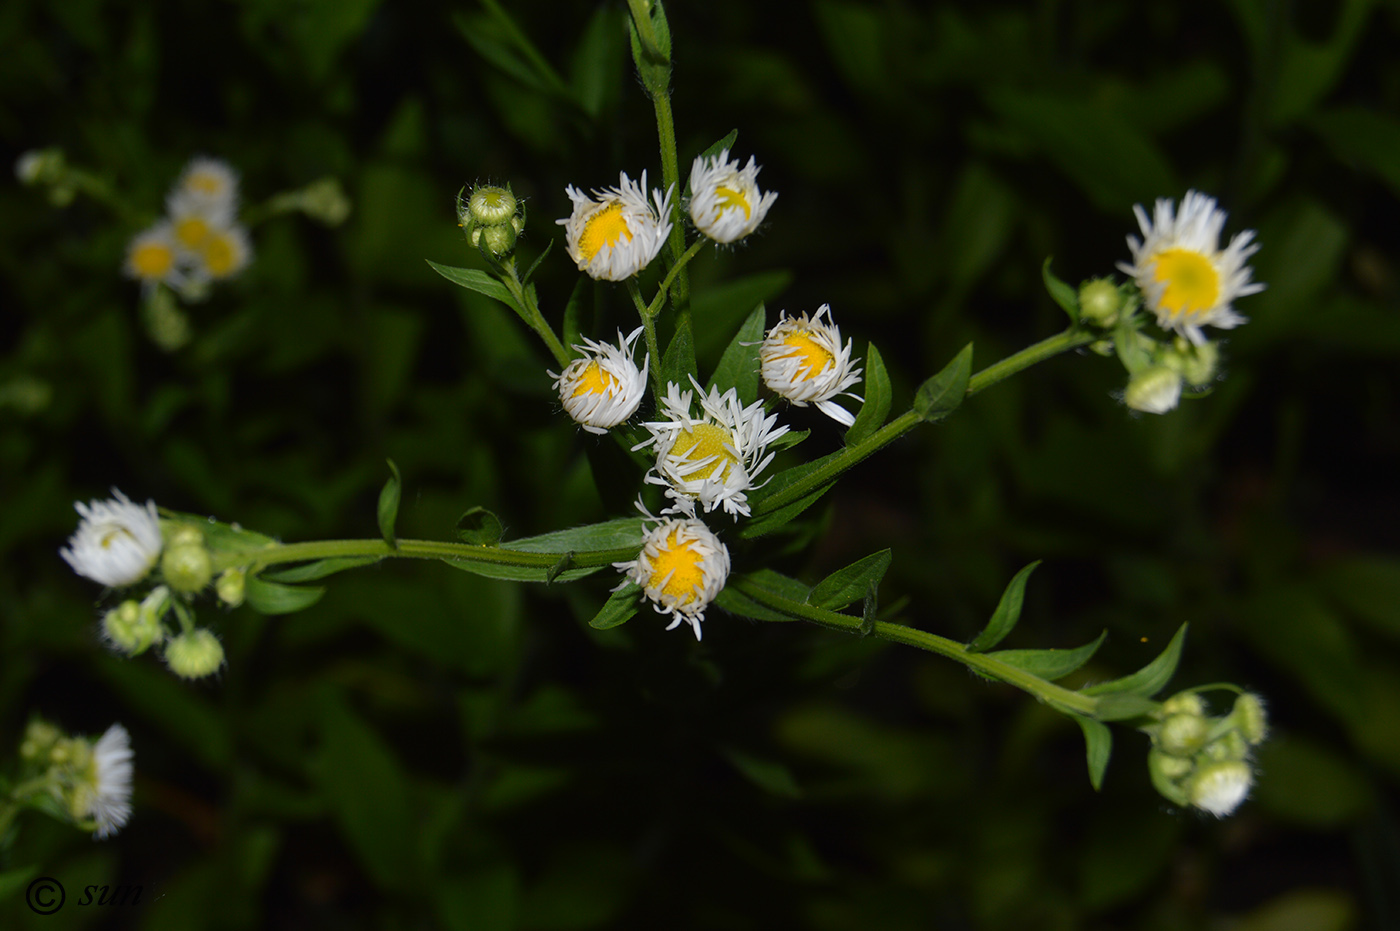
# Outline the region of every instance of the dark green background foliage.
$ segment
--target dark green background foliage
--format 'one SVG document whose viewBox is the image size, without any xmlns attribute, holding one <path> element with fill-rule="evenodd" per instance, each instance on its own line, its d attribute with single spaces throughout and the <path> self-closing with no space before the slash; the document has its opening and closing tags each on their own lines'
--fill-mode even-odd
<svg viewBox="0 0 1400 931">
<path fill-rule="evenodd" d="M 462 183 L 509 180 L 530 208 L 523 260 L 560 238 L 565 184 L 608 185 L 622 169 L 659 178 L 653 118 L 630 65 L 620 5 L 526 0 L 508 10 L 549 65 L 522 56 L 487 5 L 336 0 L 153 3 L 10 0 L 0 8 L 0 157 L 55 144 L 153 212 L 186 158 L 204 152 L 237 165 L 249 203 L 330 173 L 345 182 L 355 213 L 336 231 L 285 215 L 256 229 L 254 265 L 191 312 L 195 342 L 166 355 L 142 331 L 136 286 L 117 273 L 132 225 L 87 199 L 55 210 L 36 189 L 0 184 L 0 385 L 36 379 L 52 391 L 42 407 L 0 406 L 0 746 L 13 747 L 31 712 L 92 734 L 118 719 L 132 731 L 138 772 L 133 821 L 106 844 L 31 817 L 4 868 L 32 867 L 70 887 L 70 906 L 39 920 L 12 887 L 0 907 L 5 927 L 582 929 L 586 928 L 1069 929 L 1382 928 L 1400 923 L 1400 654 L 1398 197 L 1400 193 L 1400 3 L 1079 0 L 1009 3 L 675 3 L 675 105 L 682 163 L 734 127 L 780 197 L 761 236 L 693 264 L 702 373 L 755 303 L 800 312 L 828 302 L 860 353 L 874 340 L 890 367 L 897 406 L 971 339 L 981 366 L 1064 326 L 1039 281 L 1043 258 L 1074 282 L 1126 260 L 1133 204 L 1198 188 L 1220 197 L 1233 231 L 1258 229 L 1257 275 L 1269 290 L 1238 305 L 1252 322 L 1229 334 L 1227 376 L 1212 396 L 1163 417 L 1133 417 L 1111 398 L 1124 376 L 1113 359 L 1061 357 L 997 387 L 855 470 L 797 530 L 734 551 L 743 568 L 767 565 L 809 581 L 888 545 L 894 560 L 880 595 L 887 616 L 960 639 L 972 636 L 1017 568 L 1043 557 L 1009 648 L 1076 646 L 1110 632 L 1084 679 L 1106 679 L 1142 666 L 1185 620 L 1192 625 L 1177 686 L 1231 678 L 1267 695 L 1275 727 L 1254 798 L 1227 822 L 1169 809 L 1148 784 L 1145 738 L 1122 731 L 1102 794 L 1089 789 L 1078 728 L 1019 693 L 912 650 L 794 625 L 760 625 L 712 611 L 702 645 L 645 611 L 615 631 L 587 628 L 616 575 L 546 588 L 491 582 L 436 564 L 389 563 L 337 577 L 314 609 L 278 618 L 202 607 L 230 654 L 217 680 L 182 684 L 151 657 L 121 661 L 97 642 L 98 592 L 56 556 L 77 521 L 70 503 L 121 490 L 294 540 L 377 536 L 375 506 L 389 456 L 405 476 L 399 534 L 449 539 L 463 510 L 489 506 L 516 537 L 626 513 L 639 476 L 557 411 L 542 349 L 507 311 L 436 276 L 423 260 L 479 265 L 454 226 L 453 199 Z M 585 333 L 606 337 L 635 318 L 620 287 L 586 284 Z M 557 243 L 537 281 L 555 327 L 578 276 Z M 142 884 L 146 898 L 121 911 L 76 907 L 73 889 L 100 882 Z M 794 410 L 810 457 L 840 444 L 831 422 Z"/>
</svg>

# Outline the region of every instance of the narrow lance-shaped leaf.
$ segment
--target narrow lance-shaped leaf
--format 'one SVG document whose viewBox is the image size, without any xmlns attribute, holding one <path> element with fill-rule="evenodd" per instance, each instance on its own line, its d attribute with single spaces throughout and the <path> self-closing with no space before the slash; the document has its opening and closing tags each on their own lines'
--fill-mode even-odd
<svg viewBox="0 0 1400 931">
<path fill-rule="evenodd" d="M 923 383 L 917 391 L 913 408 L 926 422 L 934 422 L 945 418 L 960 406 L 965 397 L 971 375 L 972 353 L 972 344 L 968 344 L 943 370 Z"/>
<path fill-rule="evenodd" d="M 709 159 L 716 158 L 721 151 L 728 151 L 733 152 L 733 148 L 737 138 L 738 129 L 733 129 L 727 135 L 712 144 L 699 154 L 699 158 Z"/>
<path fill-rule="evenodd" d="M 765 305 L 761 301 L 741 326 L 719 360 L 710 383 L 711 387 L 722 393 L 734 387 L 740 403 L 746 406 L 753 403 L 758 396 L 760 345 L 764 336 L 766 317 Z"/>
<path fill-rule="evenodd" d="M 590 622 L 590 626 L 596 629 L 608 629 L 621 625 L 631 618 L 638 611 L 638 600 L 642 589 L 634 582 L 628 581 L 624 586 L 613 593 Z"/>
<path fill-rule="evenodd" d="M 1127 693 L 1147 698 L 1159 691 L 1170 681 L 1178 665 L 1188 625 L 1183 623 L 1168 645 L 1156 659 L 1138 671 L 1128 676 L 1084 688 L 1081 692 L 1088 695 L 1107 695 L 1117 693 Z"/>
<path fill-rule="evenodd" d="M 1112 751 L 1112 734 L 1110 729 L 1100 721 L 1075 714 L 1074 718 L 1082 730 L 1085 738 L 1087 763 L 1090 781 L 1095 791 L 1100 791 L 1105 773 Z"/>
<path fill-rule="evenodd" d="M 662 374 L 665 381 L 677 383 L 684 389 L 690 385 L 689 379 L 696 374 L 697 369 L 692 329 L 688 318 L 682 318 L 664 354 L 662 365 Z"/>
<path fill-rule="evenodd" d="M 833 573 L 816 585 L 808 597 L 808 603 L 817 607 L 838 611 L 858 600 L 866 598 L 871 587 L 877 587 L 888 569 L 892 559 L 891 550 L 885 549 L 857 561 Z"/>
<path fill-rule="evenodd" d="M 580 318 L 582 313 L 584 289 L 589 286 L 591 280 L 585 276 L 579 276 L 566 304 L 563 316 L 562 337 L 563 345 L 571 351 L 573 346 L 582 344 L 582 340 Z"/>
<path fill-rule="evenodd" d="M 256 576 L 245 579 L 245 602 L 261 614 L 272 615 L 292 613 L 309 607 L 321 598 L 325 591 L 324 587 L 291 586 L 265 580 Z"/>
<path fill-rule="evenodd" d="M 968 645 L 968 649 L 973 652 L 983 652 L 992 648 L 1009 634 L 1019 619 L 1023 603 L 1025 586 L 1030 575 L 1041 562 L 1037 561 L 1028 565 L 1018 572 L 1008 584 L 992 617 L 984 629 Z"/>
<path fill-rule="evenodd" d="M 552 238 L 546 245 L 539 255 L 530 266 L 521 280 L 524 284 L 528 285 L 531 281 L 535 272 L 552 249 L 554 242 Z"/>
<path fill-rule="evenodd" d="M 386 461 L 391 473 L 383 488 L 379 497 L 377 513 L 379 530 L 390 549 L 397 549 L 395 530 L 396 520 L 401 497 L 401 477 L 398 469 L 392 458 Z"/>
<path fill-rule="evenodd" d="M 428 264 L 443 277 L 460 286 L 492 298 L 508 306 L 518 314 L 524 316 L 523 309 L 519 307 L 506 287 L 493 277 L 479 270 L 449 266 L 427 260 Z"/>
<path fill-rule="evenodd" d="M 1072 287 L 1054 275 L 1051 269 L 1051 258 L 1047 257 L 1042 268 L 1042 278 L 1047 291 L 1052 298 L 1067 314 L 1074 323 L 1079 323 L 1079 306 L 1077 293 Z"/>
<path fill-rule="evenodd" d="M 456 528 L 459 539 L 468 544 L 487 546 L 495 546 L 501 540 L 504 530 L 501 520 L 494 513 L 477 505 L 465 512 L 457 521 Z"/>
<path fill-rule="evenodd" d="M 891 405 L 892 395 L 890 381 L 879 351 L 874 344 L 870 342 L 866 356 L 863 388 L 864 402 L 856 416 L 855 421 L 847 431 L 845 441 L 847 446 L 854 446 L 867 438 L 884 424 Z"/>
<path fill-rule="evenodd" d="M 1079 648 L 1067 649 L 1033 649 L 996 651 L 988 654 L 989 656 L 1050 681 L 1066 676 L 1083 666 L 1095 654 L 1106 638 L 1106 630 L 1094 641 Z"/>
</svg>

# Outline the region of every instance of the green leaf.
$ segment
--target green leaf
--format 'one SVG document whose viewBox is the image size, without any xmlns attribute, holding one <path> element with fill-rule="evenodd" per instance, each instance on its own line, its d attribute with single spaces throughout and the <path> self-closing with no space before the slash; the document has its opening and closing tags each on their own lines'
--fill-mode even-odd
<svg viewBox="0 0 1400 931">
<path fill-rule="evenodd" d="M 1041 562 L 1036 560 L 1018 572 L 1008 584 L 991 619 L 981 632 L 967 645 L 970 652 L 983 652 L 992 648 L 1009 634 L 1019 619 L 1023 603 L 1025 586 L 1030 575 Z"/>
<path fill-rule="evenodd" d="M 698 157 L 704 159 L 710 159 L 717 158 L 722 151 L 728 151 L 733 152 L 734 144 L 737 138 L 738 129 L 734 129 L 701 152 Z"/>
<path fill-rule="evenodd" d="M 575 95 L 584 112 L 595 118 L 615 99 L 621 84 L 624 57 L 622 44 L 624 33 L 617 9 L 608 3 L 598 7 L 585 28 L 573 57 L 572 82 Z"/>
<path fill-rule="evenodd" d="M 765 306 L 761 301 L 750 314 L 722 355 L 709 385 L 722 393 L 734 387 L 741 404 L 747 406 L 757 400 L 760 371 L 759 349 L 764 337 L 766 317 Z"/>
<path fill-rule="evenodd" d="M 1067 649 L 1042 649 L 1008 650 L 992 652 L 987 655 L 1049 681 L 1053 681 L 1070 674 L 1088 662 L 1106 639 L 1106 630 L 1096 640 L 1079 648 Z"/>
<path fill-rule="evenodd" d="M 923 383 L 917 391 L 913 409 L 927 422 L 935 422 L 945 418 L 960 406 L 965 397 L 971 374 L 972 354 L 973 347 L 970 342 L 943 370 Z"/>
<path fill-rule="evenodd" d="M 563 316 L 562 337 L 563 345 L 571 351 L 574 346 L 582 344 L 582 340 L 580 320 L 585 289 L 589 285 L 590 279 L 585 276 L 579 276 L 576 281 L 565 307 Z"/>
<path fill-rule="evenodd" d="M 503 524 L 494 513 L 477 505 L 465 512 L 457 521 L 456 530 L 459 539 L 468 544 L 487 546 L 494 546 L 498 544 L 504 532 Z"/>
<path fill-rule="evenodd" d="M 645 534 L 642 518 L 621 518 L 612 520 L 505 542 L 500 544 L 502 548 L 527 552 L 545 552 L 550 553 L 583 552 L 634 547 L 640 551 Z"/>
<path fill-rule="evenodd" d="M 731 748 L 723 751 L 724 755 L 740 774 L 760 788 L 776 796 L 784 798 L 799 798 L 803 793 L 787 767 L 779 763 L 758 758 Z"/>
<path fill-rule="evenodd" d="M 391 474 L 380 493 L 378 504 L 378 525 L 384 540 L 391 549 L 397 549 L 395 526 L 401 495 L 401 477 L 398 469 L 392 458 L 387 461 Z"/>
<path fill-rule="evenodd" d="M 291 613 L 302 610 L 316 603 L 325 593 L 325 587 L 304 587 L 287 585 L 269 581 L 257 576 L 246 578 L 245 585 L 245 600 L 254 610 L 266 615 L 274 615 Z"/>
<path fill-rule="evenodd" d="M 1079 725 L 1084 734 L 1089 777 L 1095 791 L 1101 791 L 1104 774 L 1111 755 L 1112 745 L 1112 734 L 1110 729 L 1101 721 L 1079 715 L 1073 715 L 1074 719 Z"/>
<path fill-rule="evenodd" d="M 589 623 L 594 629 L 608 629 L 621 625 L 635 615 L 638 609 L 638 600 L 642 590 L 635 582 L 628 581 L 624 586 L 613 593 Z"/>
<path fill-rule="evenodd" d="M 769 569 L 761 569 L 744 576 L 748 582 L 784 599 L 800 604 L 806 603 L 811 595 L 811 588 L 802 582 Z"/>
<path fill-rule="evenodd" d="M 812 589 L 808 599 L 808 604 L 835 611 L 839 611 L 857 600 L 866 599 L 872 587 L 877 588 L 890 565 L 892 557 L 890 549 L 885 549 L 857 561 L 833 573 L 821 581 Z"/>
<path fill-rule="evenodd" d="M 1159 707 L 1157 703 L 1142 695 L 1124 692 L 1107 694 L 1101 697 L 1095 707 L 1094 716 L 1101 721 L 1114 721 L 1138 718 L 1151 714 Z"/>
<path fill-rule="evenodd" d="M 795 501 L 785 505 L 772 512 L 756 516 L 747 523 L 740 532 L 740 536 L 745 539 L 751 539 L 764 535 L 782 527 L 818 501 L 833 485 L 834 481 L 825 484 Z"/>
<path fill-rule="evenodd" d="M 430 260 L 426 260 L 431 267 L 446 279 L 460 286 L 492 298 L 504 304 L 523 316 L 523 310 L 519 307 L 506 287 L 493 277 L 479 270 L 441 265 Z"/>
<path fill-rule="evenodd" d="M 690 379 L 696 376 L 697 371 L 696 356 L 690 320 L 686 318 L 681 320 L 663 356 L 661 372 L 665 382 L 678 384 L 684 389 L 690 385 Z"/>
<path fill-rule="evenodd" d="M 695 292 L 692 296 L 691 306 L 693 320 L 704 320 L 704 325 L 695 335 L 696 353 L 707 360 L 717 358 L 726 343 L 727 336 L 740 326 L 750 310 L 761 302 L 771 302 L 786 290 L 794 279 L 792 271 L 783 269 L 754 274 Z"/>
<path fill-rule="evenodd" d="M 551 238 L 539 255 L 530 266 L 521 280 L 522 284 L 528 285 L 537 269 L 552 249 L 554 242 Z"/>
<path fill-rule="evenodd" d="M 804 430 L 790 430 L 772 442 L 767 447 L 769 451 L 777 451 L 794 447 L 809 437 L 811 433 L 810 429 Z"/>
<path fill-rule="evenodd" d="M 1047 291 L 1052 298 L 1067 314 L 1074 323 L 1079 323 L 1079 309 L 1077 293 L 1072 287 L 1054 275 L 1051 269 L 1051 258 L 1047 257 L 1042 268 L 1042 278 Z"/>
<path fill-rule="evenodd" d="M 865 366 L 864 401 L 852 425 L 846 432 L 845 441 L 847 446 L 857 445 L 872 434 L 884 424 L 890 408 L 892 399 L 891 384 L 880 354 L 874 343 L 869 343 Z"/>
<path fill-rule="evenodd" d="M 1158 657 L 1137 672 L 1125 677 L 1085 688 L 1081 690 L 1084 695 L 1107 695 L 1121 693 L 1149 697 L 1159 691 L 1170 681 L 1178 665 L 1188 625 L 1183 623 L 1168 645 Z"/>
<path fill-rule="evenodd" d="M 486 578 L 510 581 L 533 582 L 551 584 L 557 582 L 570 582 L 599 572 L 604 567 L 590 567 L 571 569 L 555 572 L 557 565 L 549 567 L 537 566 L 525 566 L 460 559 L 445 558 L 441 561 L 454 568 Z"/>
<path fill-rule="evenodd" d="M 175 511 L 164 508 L 158 508 L 158 513 L 161 519 L 176 521 L 195 525 L 201 530 L 206 547 L 213 552 L 245 552 L 264 548 L 278 542 L 272 537 L 226 523 L 216 521 L 207 516 Z"/>
<path fill-rule="evenodd" d="M 726 587 L 719 592 L 713 603 L 724 610 L 733 614 L 758 620 L 783 622 L 797 620 L 794 616 L 786 614 L 761 604 L 731 585 Z"/>
<path fill-rule="evenodd" d="M 259 577 L 268 582 L 287 583 L 297 583 L 317 580 L 347 570 L 379 562 L 382 557 L 374 556 L 349 556 L 345 557 L 331 557 L 291 568 L 276 570 L 265 570 Z"/>
</svg>

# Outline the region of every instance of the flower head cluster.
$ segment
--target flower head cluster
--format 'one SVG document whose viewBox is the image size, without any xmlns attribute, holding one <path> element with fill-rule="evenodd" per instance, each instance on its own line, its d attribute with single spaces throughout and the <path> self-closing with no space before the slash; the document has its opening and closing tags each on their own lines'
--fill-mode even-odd
<svg viewBox="0 0 1400 931">
<path fill-rule="evenodd" d="M 103 501 L 94 500 L 86 505 L 76 501 L 74 506 L 82 518 L 78 528 L 59 554 L 78 574 L 111 588 L 129 586 L 145 578 L 157 561 L 162 549 L 162 535 L 154 502 L 148 500 L 144 506 L 133 502 L 114 487 L 113 498 Z"/>
<path fill-rule="evenodd" d="M 525 225 L 524 205 L 515 197 L 508 184 L 505 188 L 493 185 L 477 185 L 465 199 L 459 191 L 457 207 L 459 223 L 473 247 L 485 249 L 498 258 L 504 258 L 514 250 L 515 244 Z"/>
<path fill-rule="evenodd" d="M 765 385 L 797 406 L 813 404 L 826 415 L 847 427 L 854 423 L 854 416 L 832 400 L 839 394 L 855 397 L 846 390 L 860 382 L 861 369 L 852 365 L 852 343 L 848 340 L 842 346 L 840 330 L 831 319 L 829 305 L 823 304 L 815 314 L 789 318 L 781 314 L 778 324 L 769 330 L 760 347 L 761 374 Z"/>
<path fill-rule="evenodd" d="M 1133 207 L 1144 239 L 1128 236 L 1133 263 L 1118 263 L 1118 269 L 1133 277 L 1160 326 L 1181 335 L 1197 345 L 1205 342 L 1202 326 L 1230 329 L 1246 321 L 1232 307 L 1234 299 L 1264 290 L 1264 284 L 1251 281 L 1252 271 L 1244 262 L 1258 249 L 1252 229 L 1235 235 L 1223 251 L 1217 247 L 1227 214 L 1217 208 L 1215 198 L 1189 190 L 1177 210 L 1170 199 L 1158 199 L 1152 219 L 1140 205 Z"/>
<path fill-rule="evenodd" d="M 690 624 L 698 641 L 702 636 L 701 624 L 706 608 L 724 586 L 730 570 L 730 558 L 727 548 L 701 520 L 692 517 L 655 519 L 657 525 L 647 533 L 637 559 L 614 564 L 629 580 L 638 585 L 659 614 L 672 614 L 673 619 L 667 630 L 674 629 L 683 622 Z"/>
<path fill-rule="evenodd" d="M 133 754 L 128 733 L 121 724 L 114 724 L 97 740 L 81 737 L 69 737 L 51 724 L 35 718 L 28 726 L 20 747 L 20 759 L 25 771 L 22 784 L 31 787 L 30 797 L 19 799 L 49 812 L 60 812 L 78 826 L 93 833 L 97 839 L 104 839 L 119 830 L 130 819 L 133 770 Z M 37 797 L 44 797 L 46 802 L 39 802 Z"/>
<path fill-rule="evenodd" d="M 1164 701 L 1153 723 L 1144 728 L 1154 742 L 1149 757 L 1149 769 L 1155 788 L 1168 799 L 1176 804 L 1193 806 L 1219 817 L 1231 814 L 1244 800 L 1253 784 L 1252 750 L 1263 742 L 1267 734 L 1266 718 L 1262 703 L 1256 694 L 1239 694 L 1229 715 L 1215 718 L 1209 716 L 1204 702 L 1196 692 L 1184 692 Z"/>
<path fill-rule="evenodd" d="M 663 419 L 643 424 L 652 436 L 635 448 L 654 446 L 658 460 L 646 481 L 663 486 L 675 505 L 663 512 L 693 515 L 697 502 L 706 513 L 720 507 L 734 517 L 750 514 L 746 493 L 755 487 L 755 480 L 775 455 L 767 452 L 768 445 L 788 432 L 788 426 L 776 427 L 777 415 L 764 416 L 762 401 L 743 407 L 733 387 L 722 394 L 713 387 L 707 394 L 692 377 L 693 390 L 681 391 L 678 384 L 669 382 L 667 395 L 661 402 Z M 692 413 L 692 401 L 698 395 L 701 410 L 698 416 Z"/>
<path fill-rule="evenodd" d="M 220 160 L 198 157 L 189 162 L 167 197 L 167 216 L 135 236 L 128 245 L 124 268 L 125 274 L 151 285 L 159 283 L 174 287 L 190 298 L 202 294 L 211 282 L 227 279 L 241 272 L 251 260 L 251 245 L 246 229 L 237 223 L 238 204 L 238 178 L 230 166 Z"/>
<path fill-rule="evenodd" d="M 751 156 L 746 166 L 741 168 L 738 161 L 729 159 L 729 149 L 724 149 L 716 156 L 708 158 L 701 156 L 694 160 L 689 181 L 690 197 L 689 213 L 696 228 L 707 237 L 719 243 L 730 243 L 747 236 L 756 230 L 777 198 L 777 192 L 761 192 L 756 182 L 760 168 Z"/>
<path fill-rule="evenodd" d="M 644 170 L 639 185 L 622 172 L 618 187 L 594 190 L 590 196 L 570 185 L 565 190 L 574 206 L 571 215 L 556 222 L 565 227 L 567 252 L 581 270 L 598 280 L 622 281 L 638 273 L 656 257 L 671 231 L 672 187 L 664 194 L 656 190 L 651 191 L 652 203 L 648 202 L 646 194 L 647 176 Z"/>
<path fill-rule="evenodd" d="M 644 328 L 639 327 L 624 338 L 620 332 L 617 346 L 585 338 L 583 344 L 572 347 L 582 355 L 569 363 L 560 374 L 550 373 L 564 409 L 586 431 L 601 435 L 631 417 L 637 410 L 644 395 L 650 356 L 646 356 L 640 370 L 632 359 L 636 343 Z"/>
</svg>

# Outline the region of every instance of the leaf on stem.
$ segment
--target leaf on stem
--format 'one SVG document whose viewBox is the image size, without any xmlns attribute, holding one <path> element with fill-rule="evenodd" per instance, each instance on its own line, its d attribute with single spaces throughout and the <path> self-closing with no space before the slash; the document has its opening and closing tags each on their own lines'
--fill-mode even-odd
<svg viewBox="0 0 1400 931">
<path fill-rule="evenodd" d="M 1054 681 L 1071 673 L 1083 666 L 1095 654 L 1106 638 L 1106 630 L 1094 641 L 1079 648 L 1065 649 L 1036 649 L 996 651 L 986 655 L 1050 681 Z"/>
<path fill-rule="evenodd" d="M 698 157 L 704 159 L 710 159 L 717 158 L 721 151 L 733 151 L 733 147 L 737 138 L 738 129 L 733 129 L 725 136 L 714 143 L 701 152 Z"/>
<path fill-rule="evenodd" d="M 483 507 L 477 506 L 465 512 L 457 521 L 456 530 L 459 539 L 468 544 L 487 546 L 494 546 L 498 544 L 504 532 L 504 527 L 498 516 Z"/>
<path fill-rule="evenodd" d="M 598 566 L 570 569 L 559 572 L 551 577 L 558 564 L 549 567 L 539 566 L 524 566 L 459 558 L 443 557 L 442 562 L 454 568 L 487 578 L 509 581 L 532 582 L 549 584 L 557 582 L 568 582 L 583 578 L 598 572 L 605 567 Z"/>
<path fill-rule="evenodd" d="M 1087 695 L 1129 694 L 1148 698 L 1165 687 L 1174 674 L 1180 659 L 1188 624 L 1182 624 L 1168 645 L 1156 659 L 1138 671 L 1128 676 L 1084 688 L 1081 692 Z"/>
<path fill-rule="evenodd" d="M 664 381 L 677 383 L 683 388 L 689 386 L 689 378 L 696 375 L 697 369 L 695 349 L 690 321 L 688 317 L 682 317 L 679 322 L 671 341 L 664 353 L 661 370 Z"/>
<path fill-rule="evenodd" d="M 754 309 L 735 335 L 719 360 L 709 385 L 721 393 L 735 387 L 739 402 L 746 407 L 757 399 L 760 370 L 760 346 L 764 337 L 766 317 L 765 306 L 761 301 Z"/>
<path fill-rule="evenodd" d="M 851 427 L 846 431 L 845 442 L 848 447 L 857 445 L 872 434 L 884 424 L 891 405 L 891 384 L 880 354 L 875 345 L 870 342 L 865 365 L 864 402 Z"/>
<path fill-rule="evenodd" d="M 857 561 L 831 574 L 816 585 L 808 597 L 809 604 L 835 611 L 839 611 L 856 601 L 867 598 L 871 589 L 877 587 L 890 566 L 892 557 L 890 549 L 885 549 Z"/>
<path fill-rule="evenodd" d="M 538 257 L 532 263 L 521 280 L 521 285 L 528 286 L 536 270 L 550 252 L 554 243 L 554 239 L 550 239 Z"/>
<path fill-rule="evenodd" d="M 634 548 L 640 550 L 644 537 L 642 518 L 618 518 L 617 519 L 500 543 L 501 548 L 525 552 L 574 553 L 603 550 Z"/>
<path fill-rule="evenodd" d="M 812 505 L 832 487 L 837 476 L 833 475 L 817 487 L 797 499 L 770 509 L 764 503 L 812 473 L 829 465 L 831 461 L 843 453 L 839 451 L 807 463 L 803 463 L 778 473 L 760 490 L 750 497 L 753 517 L 740 532 L 741 537 L 750 538 L 757 537 L 783 526 Z"/>
<path fill-rule="evenodd" d="M 1079 321 L 1079 305 L 1077 293 L 1072 287 L 1057 277 L 1051 270 L 1051 258 L 1047 257 L 1042 268 L 1042 276 L 1045 287 L 1051 297 L 1067 314 L 1076 325 Z"/>
<path fill-rule="evenodd" d="M 594 629 L 609 629 L 623 624 L 637 613 L 641 587 L 629 580 L 623 587 L 613 592 L 606 602 L 589 623 Z"/>
<path fill-rule="evenodd" d="M 1100 721 L 1079 715 L 1073 715 L 1074 720 L 1079 724 L 1085 739 L 1088 770 L 1091 784 L 1095 791 L 1100 791 L 1105 773 L 1112 751 L 1112 734 L 1110 729 Z"/>
<path fill-rule="evenodd" d="M 798 620 L 801 616 L 787 613 L 760 603 L 751 596 L 739 590 L 738 582 L 743 582 L 798 605 L 806 603 L 811 590 L 801 582 L 768 569 L 762 569 L 739 578 L 732 578 L 716 597 L 714 604 L 731 613 L 759 620 L 785 622 Z"/>
<path fill-rule="evenodd" d="M 401 495 L 401 477 L 398 469 L 392 458 L 386 461 L 391 473 L 383 488 L 379 497 L 377 513 L 379 530 L 390 549 L 397 549 L 395 526 Z"/>
<path fill-rule="evenodd" d="M 572 351 L 575 346 L 582 344 L 582 340 L 580 319 L 582 312 L 584 296 L 584 290 L 589 284 L 591 280 L 585 276 L 579 276 L 576 282 L 564 309 L 562 330 L 562 342 L 566 349 Z"/>
<path fill-rule="evenodd" d="M 608 3 L 598 7 L 589 21 L 574 53 L 571 77 L 575 96 L 584 112 L 595 119 L 606 108 L 614 103 L 621 81 L 623 60 L 623 32 L 617 9 Z"/>
<path fill-rule="evenodd" d="M 378 556 L 349 556 L 326 558 L 291 568 L 265 571 L 260 574 L 261 578 L 269 582 L 296 583 L 321 579 L 339 572 L 375 563 L 382 559 Z"/>
<path fill-rule="evenodd" d="M 1031 573 L 1041 563 L 1037 560 L 1020 570 L 1008 584 L 991 619 L 981 632 L 966 646 L 970 652 L 986 652 L 1007 636 L 1018 622 L 1023 603 L 1025 586 Z"/>
<path fill-rule="evenodd" d="M 431 260 L 426 260 L 431 267 L 446 279 L 460 286 L 492 298 L 506 305 L 524 318 L 526 312 L 517 303 L 506 287 L 493 277 L 479 270 L 442 265 Z"/>
<path fill-rule="evenodd" d="M 966 396 L 967 386 L 971 376 L 972 353 L 973 347 L 970 342 L 943 370 L 923 383 L 917 391 L 913 407 L 925 422 L 935 422 L 945 418 L 960 406 Z"/>
<path fill-rule="evenodd" d="M 287 585 L 269 581 L 257 576 L 252 576 L 245 580 L 245 600 L 254 610 L 266 615 L 274 615 L 292 613 L 309 607 L 321 598 L 325 591 L 324 587 L 304 587 Z"/>
</svg>

